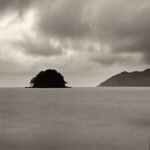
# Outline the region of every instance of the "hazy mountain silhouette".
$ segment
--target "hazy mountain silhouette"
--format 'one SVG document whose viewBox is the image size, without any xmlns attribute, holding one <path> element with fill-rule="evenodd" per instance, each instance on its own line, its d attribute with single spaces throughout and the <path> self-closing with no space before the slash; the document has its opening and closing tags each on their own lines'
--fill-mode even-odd
<svg viewBox="0 0 150 150">
<path fill-rule="evenodd" d="M 37 75 L 30 81 L 31 86 L 29 87 L 34 88 L 66 88 L 66 86 L 67 82 L 65 81 L 63 76 L 58 72 L 55 70 L 54 70 L 48 69 L 50 70 L 42 71 Z"/>
<path fill-rule="evenodd" d="M 146 69 L 146 70 L 139 72 L 138 71 L 132 72 L 123 72 L 114 76 L 103 82 L 98 86 L 123 86 L 136 87 L 141 86 L 145 87 L 150 86 L 150 69 Z"/>
</svg>

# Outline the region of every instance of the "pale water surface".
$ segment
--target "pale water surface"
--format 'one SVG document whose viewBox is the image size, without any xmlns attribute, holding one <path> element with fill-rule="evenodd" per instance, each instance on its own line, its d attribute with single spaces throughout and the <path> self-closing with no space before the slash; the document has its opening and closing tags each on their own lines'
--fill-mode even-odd
<svg viewBox="0 0 150 150">
<path fill-rule="evenodd" d="M 148 150 L 150 131 L 150 88 L 83 88 L 61 89 L 14 89 L 9 88 L 5 89 L 1 88 L 0 91 L 0 150 Z"/>
</svg>

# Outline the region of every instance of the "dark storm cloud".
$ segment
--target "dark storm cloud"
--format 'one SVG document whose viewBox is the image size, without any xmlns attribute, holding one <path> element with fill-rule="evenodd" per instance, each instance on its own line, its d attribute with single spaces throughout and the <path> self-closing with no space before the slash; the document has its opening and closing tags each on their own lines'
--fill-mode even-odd
<svg viewBox="0 0 150 150">
<path fill-rule="evenodd" d="M 84 22 L 84 18 L 82 18 L 82 15 L 84 7 L 88 1 L 89 0 L 75 0 L 77 1 L 71 0 L 56 0 L 56 1 L 46 6 L 44 6 L 44 10 L 39 12 L 40 17 L 39 28 L 41 30 L 46 34 L 59 37 L 66 38 L 79 38 L 86 35 L 87 34 L 89 34 L 89 25 Z"/>
<path fill-rule="evenodd" d="M 15 12 L 19 12 L 20 14 L 24 12 L 30 5 L 30 1 L 32 0 L 0 0 L 0 12 L 1 14 L 0 15 L 4 15 L 5 13 L 8 14 L 14 11 Z"/>
<path fill-rule="evenodd" d="M 121 65 L 126 64 L 126 65 L 135 64 L 139 64 L 139 60 L 142 59 L 143 59 L 143 58 L 140 53 L 133 52 L 133 53 L 124 52 L 124 53 L 122 52 L 120 53 L 111 53 L 104 55 L 99 54 L 98 56 L 98 54 L 91 57 L 91 61 L 92 60 L 96 62 L 105 66 L 119 65 L 117 64 Z"/>
<path fill-rule="evenodd" d="M 145 56 L 145 61 L 148 62 L 150 61 L 150 44 L 149 40 L 150 36 L 150 21 L 149 17 L 150 11 L 150 2 L 146 0 L 141 1 L 139 0 L 100 0 L 102 1 L 96 0 L 79 0 L 75 1 L 71 0 L 57 0 L 52 4 L 49 10 L 45 5 L 42 9 L 44 10 L 39 11 L 39 16 L 40 20 L 39 23 L 39 28 L 43 33 L 48 35 L 55 36 L 58 38 L 83 39 L 87 39 L 90 41 L 92 39 L 98 40 L 102 45 L 106 45 L 110 47 L 112 53 L 120 53 L 124 52 L 131 53 L 140 53 Z"/>
<path fill-rule="evenodd" d="M 95 59 L 91 58 L 93 60 L 100 63 L 108 63 L 116 61 L 116 60 L 121 61 L 122 57 L 119 58 L 120 53 L 139 53 L 143 56 L 145 62 L 150 63 L 150 41 L 149 43 L 150 35 L 150 21 L 149 17 L 150 11 L 150 2 L 146 0 L 140 1 L 142 0 L 100 0 L 102 1 L 96 0 L 45 0 L 41 1 L 27 0 L 0 0 L 0 11 L 3 12 L 17 11 L 21 12 L 29 8 L 36 8 L 37 12 L 36 16 L 37 18 L 36 27 L 35 27 L 38 33 L 46 35 L 48 39 L 49 38 L 54 37 L 60 40 L 68 39 L 75 43 L 73 44 L 77 46 L 79 42 L 83 41 L 83 45 L 85 40 L 89 42 L 89 43 L 94 40 L 99 42 L 101 45 L 105 45 L 110 48 L 110 53 L 114 56 L 109 59 L 102 60 L 102 58 L 98 61 L 97 56 Z M 34 42 L 31 43 L 28 39 L 24 43 L 25 47 L 28 48 L 28 52 L 40 54 L 41 52 L 41 55 L 50 53 L 49 48 L 44 48 L 47 47 L 47 42 L 41 42 L 37 44 Z M 82 51 L 82 45 L 79 49 Z M 38 50 L 34 50 L 35 47 Z M 46 44 L 46 46 L 43 45 Z"/>
<path fill-rule="evenodd" d="M 44 57 L 48 57 L 62 54 L 63 53 L 62 48 L 60 45 L 55 46 L 52 41 L 51 43 L 50 40 L 46 38 L 41 37 L 38 39 L 37 37 L 36 39 L 29 37 L 25 36 L 24 39 L 14 44 L 16 45 L 16 46 L 20 48 L 23 52 L 24 53 L 28 55 L 35 56 Z"/>
</svg>

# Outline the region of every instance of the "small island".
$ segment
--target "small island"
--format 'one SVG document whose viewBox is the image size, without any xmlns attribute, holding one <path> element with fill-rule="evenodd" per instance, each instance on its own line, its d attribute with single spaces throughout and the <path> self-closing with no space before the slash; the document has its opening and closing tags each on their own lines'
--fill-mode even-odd
<svg viewBox="0 0 150 150">
<path fill-rule="evenodd" d="M 98 87 L 111 87 L 118 86 L 122 87 L 120 86 L 125 87 L 150 87 L 150 69 L 146 69 L 146 70 L 139 72 L 140 71 L 131 72 L 127 72 L 125 71 L 112 77 L 101 83 Z"/>
<path fill-rule="evenodd" d="M 66 84 L 68 83 L 64 80 L 64 78 L 60 73 L 55 70 L 51 69 L 49 69 L 45 71 L 42 71 L 33 78 L 32 79 L 30 82 L 30 88 L 67 88 Z"/>
</svg>

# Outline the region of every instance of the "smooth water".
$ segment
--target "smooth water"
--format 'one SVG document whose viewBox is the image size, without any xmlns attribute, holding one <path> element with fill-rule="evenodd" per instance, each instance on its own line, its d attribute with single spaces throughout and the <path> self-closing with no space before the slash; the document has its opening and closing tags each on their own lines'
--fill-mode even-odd
<svg viewBox="0 0 150 150">
<path fill-rule="evenodd" d="M 150 123 L 150 88 L 83 88 L 61 89 L 19 89 L 0 89 L 0 150 L 149 150 Z"/>
</svg>

